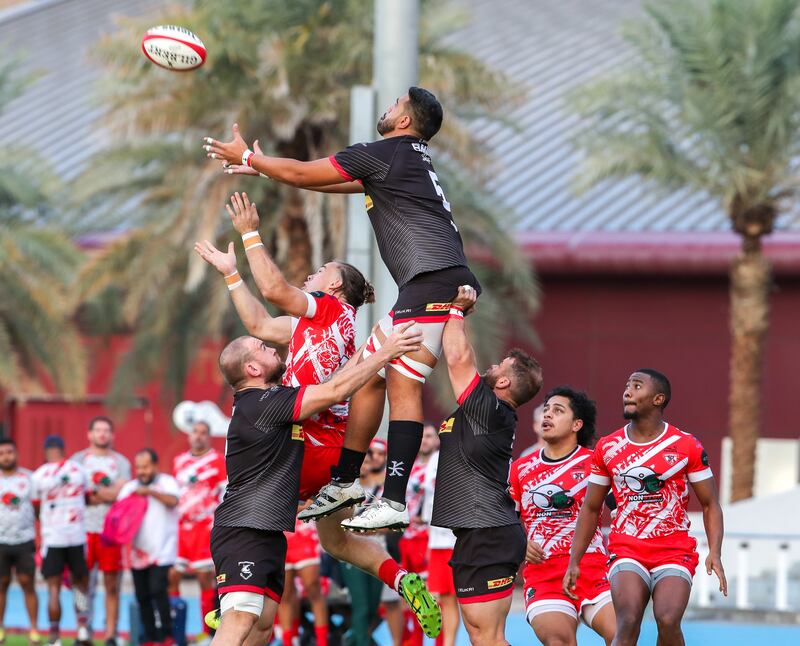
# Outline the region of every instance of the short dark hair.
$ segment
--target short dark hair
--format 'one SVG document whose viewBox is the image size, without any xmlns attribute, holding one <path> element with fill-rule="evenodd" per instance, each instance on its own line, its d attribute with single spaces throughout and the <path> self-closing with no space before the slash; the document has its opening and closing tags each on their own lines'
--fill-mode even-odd
<svg viewBox="0 0 800 646">
<path fill-rule="evenodd" d="M 427 141 L 437 134 L 441 126 L 443 118 L 443 108 L 433 93 L 421 87 L 411 86 L 408 91 L 409 103 L 413 127 L 415 131 L 419 133 L 422 138 Z"/>
<path fill-rule="evenodd" d="M 347 262 L 335 261 L 342 278 L 342 289 L 346 302 L 357 309 L 366 303 L 373 303 L 375 299 L 374 287 L 368 282 L 360 270 Z"/>
<path fill-rule="evenodd" d="M 17 447 L 16 442 L 10 437 L 0 437 L 0 446 L 3 445 L 10 445 L 14 448 L 16 449 Z"/>
<path fill-rule="evenodd" d="M 656 370 L 647 368 L 640 368 L 634 372 L 638 372 L 650 376 L 656 387 L 658 392 L 664 395 L 665 399 L 664 403 L 661 407 L 662 410 L 666 408 L 671 399 L 671 385 L 669 379 L 662 373 Z"/>
<path fill-rule="evenodd" d="M 106 416 L 100 415 L 92 418 L 89 423 L 88 430 L 92 430 L 95 424 L 99 422 L 104 422 L 109 425 L 112 432 L 114 431 L 114 424 L 112 420 Z"/>
<path fill-rule="evenodd" d="M 541 365 L 534 358 L 518 348 L 511 349 L 507 356 L 513 359 L 512 376 L 510 390 L 511 397 L 519 407 L 531 400 L 540 390 L 543 382 Z"/>
<path fill-rule="evenodd" d="M 568 399 L 574 418 L 582 420 L 583 424 L 581 429 L 577 432 L 577 440 L 579 445 L 585 447 L 591 447 L 594 443 L 596 439 L 596 405 L 594 401 L 590 399 L 585 392 L 576 390 L 567 385 L 560 385 L 550 390 L 545 397 L 545 402 L 555 396 L 560 396 Z"/>
<path fill-rule="evenodd" d="M 137 451 L 136 455 L 148 455 L 151 459 L 154 464 L 158 464 L 158 455 L 154 449 L 147 447 L 141 449 Z"/>
</svg>

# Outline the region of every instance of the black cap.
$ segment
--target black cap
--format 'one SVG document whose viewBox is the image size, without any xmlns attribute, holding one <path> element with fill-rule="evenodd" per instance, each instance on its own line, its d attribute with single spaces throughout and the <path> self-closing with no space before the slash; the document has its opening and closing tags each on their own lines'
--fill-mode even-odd
<svg viewBox="0 0 800 646">
<path fill-rule="evenodd" d="M 58 448 L 63 451 L 65 448 L 65 444 L 63 438 L 57 435 L 50 435 L 45 439 L 44 446 L 45 450 L 51 448 Z"/>
</svg>

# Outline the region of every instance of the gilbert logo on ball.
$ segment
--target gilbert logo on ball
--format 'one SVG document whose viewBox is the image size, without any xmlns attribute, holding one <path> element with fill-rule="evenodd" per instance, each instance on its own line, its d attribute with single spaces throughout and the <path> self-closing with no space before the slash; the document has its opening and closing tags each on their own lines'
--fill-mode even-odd
<svg viewBox="0 0 800 646">
<path fill-rule="evenodd" d="M 182 27 L 169 25 L 163 25 L 148 29 L 142 40 L 142 50 L 145 56 L 153 63 L 163 68 L 174 71 L 188 71 L 201 67 L 205 61 L 207 52 L 202 41 L 192 32 Z"/>
</svg>

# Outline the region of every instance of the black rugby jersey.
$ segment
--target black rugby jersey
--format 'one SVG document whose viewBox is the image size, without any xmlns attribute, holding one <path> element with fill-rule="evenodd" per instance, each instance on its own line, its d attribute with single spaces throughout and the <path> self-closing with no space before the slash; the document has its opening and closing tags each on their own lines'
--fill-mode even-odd
<svg viewBox="0 0 800 646">
<path fill-rule="evenodd" d="M 398 136 L 367 143 L 355 144 L 329 158 L 343 177 L 349 180 L 361 180 L 365 190 L 366 208 L 375 233 L 381 256 L 398 286 L 402 287 L 416 275 L 456 266 L 467 266 L 462 240 L 451 214 L 449 204 L 433 167 L 426 141 L 409 136 Z"/>
<path fill-rule="evenodd" d="M 294 422 L 299 416 L 304 387 L 295 388 L 282 386 L 275 386 L 269 389 L 249 388 L 235 393 L 233 415 L 228 429 L 225 454 L 228 483 L 223 500 L 216 510 L 214 520 L 215 525 L 230 527 L 242 527 L 273 531 L 294 531 L 304 446 L 302 426 Z"/>
<path fill-rule="evenodd" d="M 478 374 L 458 399 L 459 408 L 443 422 L 439 430 L 440 450 L 431 525 L 454 529 L 496 527 L 520 523 L 514 503 L 509 494 L 509 474 L 517 417 L 515 410 L 497 396 Z"/>
</svg>

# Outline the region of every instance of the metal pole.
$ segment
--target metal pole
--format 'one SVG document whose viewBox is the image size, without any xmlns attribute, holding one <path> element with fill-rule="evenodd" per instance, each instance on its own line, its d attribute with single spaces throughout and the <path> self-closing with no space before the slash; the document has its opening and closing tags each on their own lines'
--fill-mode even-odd
<svg viewBox="0 0 800 646">
<path fill-rule="evenodd" d="M 776 575 L 776 610 L 785 611 L 789 609 L 788 596 L 788 584 L 789 562 L 788 555 L 789 543 L 781 543 L 777 554 Z"/>
<path fill-rule="evenodd" d="M 741 542 L 738 547 L 737 554 L 737 576 L 736 609 L 747 609 L 749 606 L 749 584 L 748 561 L 749 557 L 748 550 L 749 546 L 747 542 Z"/>
<path fill-rule="evenodd" d="M 702 608 L 706 608 L 710 606 L 711 595 L 710 584 L 710 577 L 703 571 L 702 571 L 698 580 L 697 593 L 698 596 L 697 601 L 698 606 Z M 702 547 L 699 551 L 700 555 L 700 563 L 704 563 L 708 555 L 708 548 L 707 544 L 704 540 L 702 543 Z"/>
</svg>

